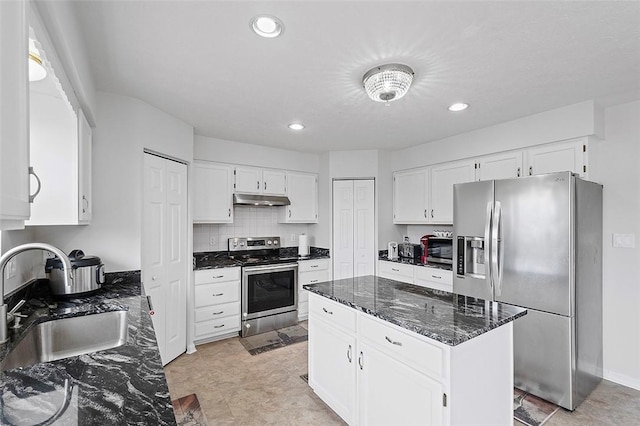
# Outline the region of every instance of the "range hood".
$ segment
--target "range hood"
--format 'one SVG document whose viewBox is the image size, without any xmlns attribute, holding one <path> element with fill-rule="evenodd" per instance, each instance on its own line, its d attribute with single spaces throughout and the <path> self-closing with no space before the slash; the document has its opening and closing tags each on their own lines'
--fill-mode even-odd
<svg viewBox="0 0 640 426">
<path fill-rule="evenodd" d="M 233 193 L 233 204 L 236 205 L 263 206 L 285 206 L 291 204 L 289 198 L 285 196 L 274 196 L 255 194 Z"/>
</svg>

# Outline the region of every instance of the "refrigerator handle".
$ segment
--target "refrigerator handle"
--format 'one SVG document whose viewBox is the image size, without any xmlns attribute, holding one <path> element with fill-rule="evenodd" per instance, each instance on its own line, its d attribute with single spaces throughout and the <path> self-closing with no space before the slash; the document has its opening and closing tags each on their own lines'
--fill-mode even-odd
<svg viewBox="0 0 640 426">
<path fill-rule="evenodd" d="M 501 203 L 497 200 L 495 203 L 495 209 L 492 220 L 491 231 L 491 273 L 495 289 L 495 297 L 500 296 L 501 294 L 501 277 L 499 271 L 499 250 L 501 243 L 499 236 L 499 230 L 501 218 Z"/>
<path fill-rule="evenodd" d="M 493 294 L 493 283 L 492 268 L 488 262 L 486 261 L 490 259 L 490 251 L 491 225 L 493 209 L 493 202 L 487 202 L 485 222 L 484 240 L 485 264 L 489 267 L 486 267 L 486 281 L 490 294 Z"/>
</svg>

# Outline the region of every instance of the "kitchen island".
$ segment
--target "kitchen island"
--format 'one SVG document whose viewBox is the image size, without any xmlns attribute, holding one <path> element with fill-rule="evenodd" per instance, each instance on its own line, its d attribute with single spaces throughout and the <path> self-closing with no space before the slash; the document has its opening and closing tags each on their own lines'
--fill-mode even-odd
<svg viewBox="0 0 640 426">
<path fill-rule="evenodd" d="M 511 425 L 513 412 L 513 334 L 512 321 L 526 314 L 526 310 L 514 306 L 476 299 L 374 276 L 365 276 L 303 286 L 310 292 L 309 335 L 309 384 L 320 397 L 349 424 Z"/>
<path fill-rule="evenodd" d="M 47 286 L 41 283 L 16 298 L 30 300 L 20 311 L 29 315 L 21 328 L 11 333 L 11 340 L 0 347 L 0 362 L 4 359 L 26 333 L 38 324 L 46 321 L 123 310 L 127 310 L 127 340 L 122 346 L 49 362 L 44 362 L 22 368 L 13 368 L 0 373 L 2 392 L 0 408 L 0 424 L 30 425 L 38 424 L 52 417 L 59 409 L 63 409 L 58 415 L 56 424 L 83 425 L 120 425 L 139 424 L 176 425 L 168 389 L 149 312 L 147 298 L 142 294 L 139 270 L 132 273 L 106 274 L 108 282 L 95 295 L 62 301 L 53 300 L 43 289 Z"/>
</svg>

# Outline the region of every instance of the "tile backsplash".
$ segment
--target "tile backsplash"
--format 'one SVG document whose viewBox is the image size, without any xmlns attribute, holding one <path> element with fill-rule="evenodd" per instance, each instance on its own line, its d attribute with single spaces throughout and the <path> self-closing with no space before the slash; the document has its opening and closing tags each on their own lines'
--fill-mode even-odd
<svg viewBox="0 0 640 426">
<path fill-rule="evenodd" d="M 267 207 L 255 207 L 235 206 L 234 211 L 234 222 L 227 224 L 193 224 L 193 251 L 195 252 L 227 250 L 227 239 L 235 237 L 258 237 L 279 236 L 283 247 L 297 246 L 299 233 L 307 233 L 308 224 L 286 224 L 278 223 L 278 218 L 281 213 L 279 208 Z"/>
</svg>

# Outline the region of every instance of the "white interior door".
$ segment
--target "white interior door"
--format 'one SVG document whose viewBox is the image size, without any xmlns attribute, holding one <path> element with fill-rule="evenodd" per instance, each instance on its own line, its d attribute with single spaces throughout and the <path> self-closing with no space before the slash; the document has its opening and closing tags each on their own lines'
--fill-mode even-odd
<svg viewBox="0 0 640 426">
<path fill-rule="evenodd" d="M 354 224 L 353 181 L 333 181 L 333 271 L 333 280 L 353 277 L 354 266 L 353 249 L 353 242 Z"/>
<path fill-rule="evenodd" d="M 185 351 L 186 345 L 186 294 L 188 274 L 187 249 L 187 169 L 186 165 L 145 153 L 144 161 L 143 230 L 142 253 L 142 279 L 146 294 L 150 296 L 156 313 L 152 318 L 163 364 L 167 363 Z"/>
<path fill-rule="evenodd" d="M 350 278 L 356 276 L 373 275 L 375 268 L 375 248 L 374 235 L 375 230 L 374 215 L 375 210 L 374 195 L 374 180 L 335 180 L 333 186 L 333 279 Z"/>
<path fill-rule="evenodd" d="M 354 250 L 353 254 L 354 262 L 354 276 L 375 275 L 375 252 L 374 231 L 375 227 L 374 218 L 374 180 L 357 180 L 353 181 L 354 193 Z"/>
</svg>

